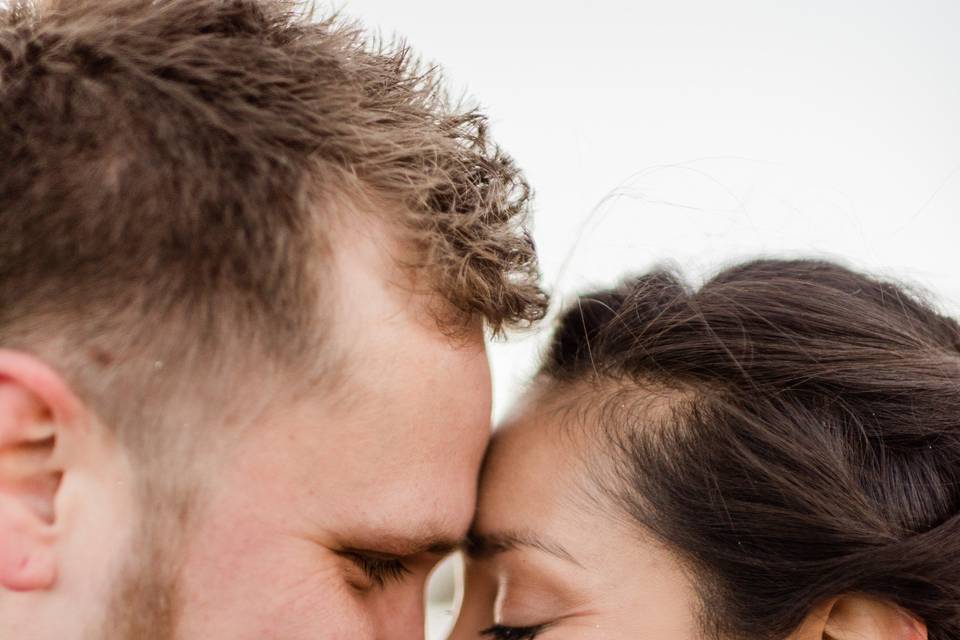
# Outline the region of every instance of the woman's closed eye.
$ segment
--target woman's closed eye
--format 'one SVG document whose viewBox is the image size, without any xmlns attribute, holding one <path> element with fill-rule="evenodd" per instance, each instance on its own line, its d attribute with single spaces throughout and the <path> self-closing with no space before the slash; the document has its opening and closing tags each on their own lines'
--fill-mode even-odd
<svg viewBox="0 0 960 640">
<path fill-rule="evenodd" d="M 482 631 L 480 636 L 491 638 L 494 640 L 533 640 L 541 632 L 546 628 L 546 625 L 541 625 L 530 627 L 512 627 L 500 625 L 495 625 Z"/>
<path fill-rule="evenodd" d="M 354 551 L 345 551 L 340 554 L 357 566 L 374 587 L 381 588 L 392 582 L 400 582 L 412 572 L 400 559 Z"/>
</svg>

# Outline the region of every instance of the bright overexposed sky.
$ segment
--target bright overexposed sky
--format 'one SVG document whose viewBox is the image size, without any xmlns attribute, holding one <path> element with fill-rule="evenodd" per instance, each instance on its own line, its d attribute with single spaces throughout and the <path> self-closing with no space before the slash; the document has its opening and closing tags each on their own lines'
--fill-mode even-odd
<svg viewBox="0 0 960 640">
<path fill-rule="evenodd" d="M 960 3 L 953 0 L 669 0 L 524 1 L 520 0 L 345 0 L 342 10 L 385 36 L 403 35 L 420 55 L 444 68 L 455 93 L 473 97 L 490 116 L 494 138 L 518 160 L 536 191 L 535 233 L 548 285 L 562 298 L 587 284 L 611 282 L 617 275 L 667 261 L 697 278 L 737 258 L 761 254 L 824 255 L 924 285 L 960 312 L 960 37 Z M 500 415 L 533 365 L 539 340 L 530 337 L 491 349 Z"/>
<path fill-rule="evenodd" d="M 566 1 L 344 0 L 342 10 L 385 36 L 403 35 L 421 56 L 444 67 L 454 92 L 472 96 L 491 117 L 493 135 L 520 163 L 537 193 L 535 231 L 547 284 L 561 301 L 585 285 L 611 283 L 619 274 L 669 262 L 696 280 L 738 258 L 760 255 L 812 255 L 838 258 L 858 267 L 914 282 L 936 294 L 950 311 L 960 312 L 960 10 L 957 0 L 572 0 Z M 535 364 L 540 338 L 532 336 L 491 347 L 497 414 L 501 416 Z"/>
</svg>

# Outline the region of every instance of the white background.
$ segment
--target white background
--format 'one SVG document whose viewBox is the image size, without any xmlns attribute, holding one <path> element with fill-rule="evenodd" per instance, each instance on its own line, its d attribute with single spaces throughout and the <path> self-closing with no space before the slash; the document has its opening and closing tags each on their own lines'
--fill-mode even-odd
<svg viewBox="0 0 960 640">
<path fill-rule="evenodd" d="M 912 281 L 932 291 L 952 311 L 960 311 L 960 277 L 957 272 L 960 237 L 960 1 L 951 0 L 669 0 L 533 2 L 497 0 L 347 0 L 342 10 L 388 38 L 401 33 L 421 55 L 444 66 L 455 92 L 474 97 L 491 117 L 494 137 L 519 161 L 537 192 L 535 232 L 548 285 L 561 298 L 589 283 L 607 283 L 626 271 L 636 271 L 667 261 L 696 279 L 737 258 L 759 255 L 827 255 L 869 270 Z M 535 361 L 538 341 L 535 336 L 491 348 L 498 416 L 503 413 Z"/>
</svg>

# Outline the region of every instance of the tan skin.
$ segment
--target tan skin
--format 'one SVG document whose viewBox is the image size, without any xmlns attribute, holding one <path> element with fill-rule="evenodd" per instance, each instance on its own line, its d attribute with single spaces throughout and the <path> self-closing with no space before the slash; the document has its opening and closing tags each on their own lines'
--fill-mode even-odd
<svg viewBox="0 0 960 640">
<path fill-rule="evenodd" d="M 688 580 L 673 557 L 662 547 L 640 537 L 636 529 L 591 507 L 582 487 L 582 464 L 576 454 L 578 437 L 546 437 L 551 431 L 556 434 L 553 408 L 535 393 L 523 401 L 516 415 L 499 429 L 489 451 L 482 478 L 478 512 L 473 533 L 477 543 L 469 563 L 469 588 L 454 640 L 477 638 L 480 630 L 501 627 L 489 637 L 525 640 L 536 637 L 551 640 L 598 638 L 614 639 L 665 638 L 692 640 L 698 636 L 692 614 L 695 597 Z"/>
<path fill-rule="evenodd" d="M 697 624 L 696 576 L 689 574 L 671 551 L 645 534 L 613 507 L 587 492 L 588 482 L 582 452 L 591 444 L 560 425 L 557 396 L 541 385 L 529 392 L 493 438 L 482 474 L 472 544 L 467 562 L 467 592 L 451 640 L 466 640 L 484 637 L 500 640 L 643 640 L 647 639 L 698 640 L 703 637 Z M 787 640 L 923 640 L 927 629 L 894 606 L 849 593 L 821 604 Z"/>
</svg>

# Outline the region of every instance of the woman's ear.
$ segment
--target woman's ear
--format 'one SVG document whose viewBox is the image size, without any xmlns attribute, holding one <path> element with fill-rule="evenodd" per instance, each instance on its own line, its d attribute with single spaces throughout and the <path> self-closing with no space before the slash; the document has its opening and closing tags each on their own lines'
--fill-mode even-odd
<svg viewBox="0 0 960 640">
<path fill-rule="evenodd" d="M 924 624 L 894 604 L 865 596 L 853 594 L 841 596 L 826 603 L 810 614 L 798 630 L 791 636 L 790 640 L 927 640 L 927 630 Z"/>
<path fill-rule="evenodd" d="M 826 620 L 825 637 L 834 640 L 927 640 L 927 627 L 895 604 L 857 595 L 839 597 L 834 603 Z"/>
<path fill-rule="evenodd" d="M 0 588 L 15 591 L 43 590 L 51 588 L 56 582 L 57 570 L 55 525 L 56 517 L 55 500 L 64 471 L 63 465 L 57 458 L 58 443 L 67 429 L 73 429 L 76 424 L 79 403 L 58 375 L 38 359 L 25 354 L 0 350 Z"/>
</svg>

